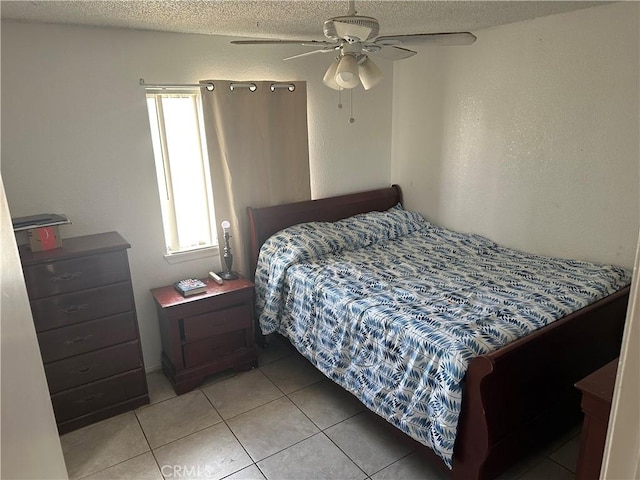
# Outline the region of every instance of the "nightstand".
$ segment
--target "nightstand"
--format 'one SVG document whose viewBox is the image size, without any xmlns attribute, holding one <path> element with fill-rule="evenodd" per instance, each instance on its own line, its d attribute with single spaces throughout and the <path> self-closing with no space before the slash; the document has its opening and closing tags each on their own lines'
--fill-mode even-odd
<svg viewBox="0 0 640 480">
<path fill-rule="evenodd" d="M 255 340 L 253 312 L 254 284 L 248 280 L 241 277 L 235 280 L 225 280 L 222 286 L 209 279 L 202 279 L 207 285 L 207 292 L 184 298 L 172 285 L 151 290 L 158 312 L 162 344 L 162 368 L 177 394 L 185 393 L 199 386 L 207 376 L 228 369 L 246 370 L 257 367 L 257 351 Z"/>
</svg>

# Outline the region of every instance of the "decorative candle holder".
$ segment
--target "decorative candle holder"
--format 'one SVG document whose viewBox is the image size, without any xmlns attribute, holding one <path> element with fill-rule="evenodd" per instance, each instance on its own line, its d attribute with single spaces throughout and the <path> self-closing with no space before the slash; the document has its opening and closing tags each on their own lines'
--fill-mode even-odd
<svg viewBox="0 0 640 480">
<path fill-rule="evenodd" d="M 238 275 L 232 271 L 233 257 L 230 246 L 229 242 L 229 238 L 231 237 L 229 233 L 230 223 L 225 220 L 220 224 L 223 230 L 223 234 L 225 243 L 223 256 L 226 270 L 220 273 L 220 277 L 226 280 L 238 279 Z"/>
</svg>

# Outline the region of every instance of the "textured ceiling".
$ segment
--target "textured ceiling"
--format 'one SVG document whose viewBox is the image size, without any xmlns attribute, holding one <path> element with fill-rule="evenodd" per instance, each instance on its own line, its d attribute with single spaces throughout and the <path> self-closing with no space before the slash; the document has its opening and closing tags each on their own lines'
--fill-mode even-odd
<svg viewBox="0 0 640 480">
<path fill-rule="evenodd" d="M 327 18 L 347 14 L 348 1 L 287 1 L 211 0 L 203 1 L 185 0 L 181 1 L 2 1 L 0 5 L 1 18 L 32 22 L 59 23 L 187 33 L 210 34 L 242 37 L 322 40 L 322 24 Z M 592 6 L 608 2 L 567 1 L 376 1 L 360 0 L 355 3 L 358 14 L 376 17 L 381 23 L 380 35 L 458 31 L 474 31 L 483 28 L 525 20 Z"/>
</svg>

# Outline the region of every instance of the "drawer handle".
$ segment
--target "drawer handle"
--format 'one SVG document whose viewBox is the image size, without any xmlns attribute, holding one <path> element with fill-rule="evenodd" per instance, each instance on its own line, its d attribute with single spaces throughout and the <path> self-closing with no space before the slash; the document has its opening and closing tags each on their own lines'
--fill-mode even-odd
<svg viewBox="0 0 640 480">
<path fill-rule="evenodd" d="M 83 342 L 87 340 L 93 336 L 94 335 L 90 334 L 89 335 L 82 337 L 76 337 L 72 339 L 68 340 L 67 339 L 64 343 L 67 345 L 75 344 Z"/>
<path fill-rule="evenodd" d="M 75 401 L 77 402 L 75 403 L 85 403 L 90 402 L 104 396 L 104 393 L 96 393 L 98 394 L 91 395 Z"/>
<path fill-rule="evenodd" d="M 87 304 L 74 304 L 60 310 L 64 313 L 74 313 L 85 309 L 89 307 L 89 305 Z"/>
<path fill-rule="evenodd" d="M 83 272 L 79 271 L 81 272 L 66 273 L 59 275 L 51 277 L 50 276 L 50 281 L 54 282 L 67 281 L 75 279 L 81 276 Z"/>
<path fill-rule="evenodd" d="M 89 372 L 92 368 L 92 366 L 86 366 L 80 369 L 76 370 L 76 373 L 80 373 L 83 374 Z"/>
</svg>

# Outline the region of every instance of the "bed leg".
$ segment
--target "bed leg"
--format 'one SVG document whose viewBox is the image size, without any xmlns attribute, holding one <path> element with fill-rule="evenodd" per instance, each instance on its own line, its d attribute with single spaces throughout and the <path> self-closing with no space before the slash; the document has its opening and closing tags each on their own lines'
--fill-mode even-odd
<svg viewBox="0 0 640 480">
<path fill-rule="evenodd" d="M 268 339 L 269 338 L 260 332 L 258 330 L 256 333 L 256 342 L 259 347 L 263 348 L 267 348 L 269 343 Z"/>
</svg>

